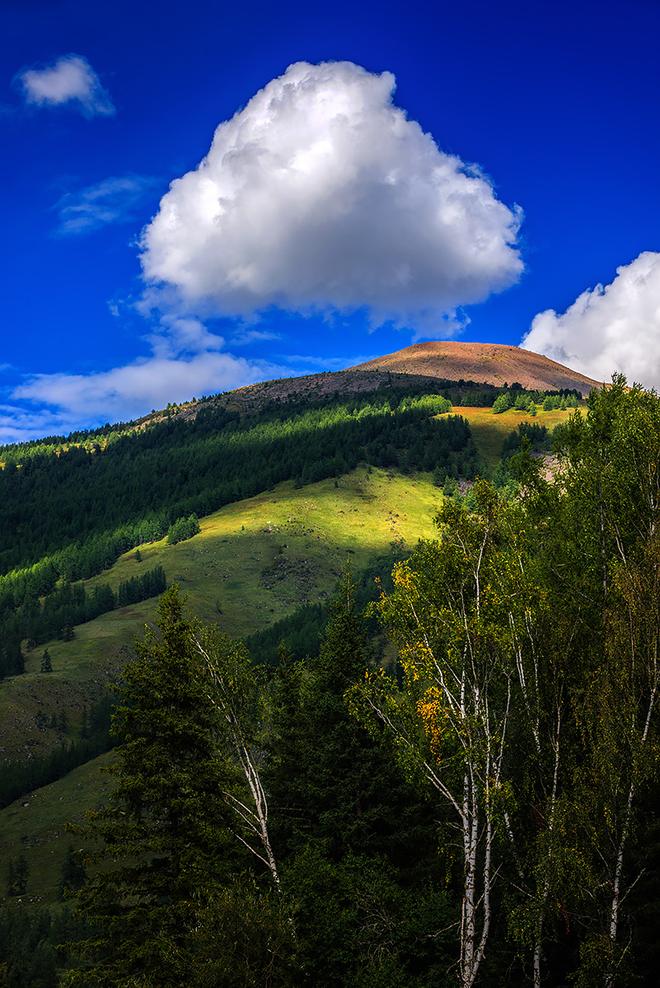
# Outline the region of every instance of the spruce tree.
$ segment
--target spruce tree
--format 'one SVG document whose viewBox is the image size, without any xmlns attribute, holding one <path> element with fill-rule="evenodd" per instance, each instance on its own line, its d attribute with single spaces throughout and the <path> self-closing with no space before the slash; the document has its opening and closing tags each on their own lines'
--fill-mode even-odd
<svg viewBox="0 0 660 988">
<path fill-rule="evenodd" d="M 59 899 L 67 898 L 67 894 L 81 887 L 86 878 L 86 871 L 79 852 L 74 851 L 73 845 L 69 845 L 62 867 L 61 877 L 59 887 Z"/>
<path fill-rule="evenodd" d="M 358 608 L 355 582 L 349 572 L 343 574 L 330 607 L 330 614 L 318 655 L 302 663 L 285 662 L 278 673 L 275 690 L 274 730 L 276 734 L 271 778 L 273 806 L 278 805 L 277 821 L 288 829 L 287 842 L 290 848 L 311 838 L 321 842 L 335 860 L 349 853 L 391 854 L 403 864 L 407 856 L 407 827 L 415 827 L 425 816 L 425 807 L 409 816 L 407 808 L 410 795 L 385 746 L 372 737 L 349 713 L 345 697 L 348 690 L 363 677 L 368 660 L 364 620 Z"/>
<path fill-rule="evenodd" d="M 191 642 L 191 629 L 184 617 L 177 587 L 165 592 L 159 604 L 158 632 L 148 629 L 137 646 L 137 658 L 126 666 L 113 719 L 113 731 L 119 742 L 113 769 L 115 785 L 108 805 L 90 820 L 90 834 L 104 844 L 99 856 L 102 867 L 79 893 L 79 909 L 96 925 L 97 935 L 78 945 L 84 962 L 67 983 L 79 985 L 159 985 L 163 988 L 193 983 L 191 968 L 198 924 L 225 872 L 229 838 L 226 826 L 229 811 L 223 793 L 228 787 L 228 767 L 217 755 L 215 740 L 216 717 Z"/>
<path fill-rule="evenodd" d="M 363 620 L 357 606 L 355 584 L 348 573 L 340 581 L 318 656 L 298 663 L 283 651 L 273 685 L 273 740 L 267 783 L 272 814 L 274 843 L 282 860 L 283 887 L 297 901 L 296 922 L 301 966 L 309 984 L 414 984 L 410 971 L 416 966 L 429 972 L 427 952 L 431 926 L 447 914 L 444 893 L 429 892 L 428 875 L 434 868 L 436 836 L 428 801 L 413 795 L 388 751 L 349 715 L 345 692 L 364 675 L 367 659 Z"/>
<path fill-rule="evenodd" d="M 42 655 L 40 671 L 43 673 L 48 673 L 53 672 L 52 661 L 47 648 Z"/>
</svg>

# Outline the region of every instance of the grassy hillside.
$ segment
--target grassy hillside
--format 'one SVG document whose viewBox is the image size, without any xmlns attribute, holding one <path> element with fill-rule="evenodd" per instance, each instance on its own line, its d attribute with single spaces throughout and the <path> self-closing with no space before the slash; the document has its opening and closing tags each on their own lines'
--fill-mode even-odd
<svg viewBox="0 0 660 988">
<path fill-rule="evenodd" d="M 418 537 L 432 533 L 432 518 L 441 498 L 428 477 L 404 477 L 380 470 L 361 468 L 338 480 L 330 479 L 298 489 L 288 482 L 255 497 L 227 506 L 202 520 L 202 532 L 190 541 L 167 547 L 164 540 L 140 546 L 141 562 L 136 561 L 135 549 L 120 558 L 111 569 L 86 582 L 88 587 L 107 582 L 116 590 L 120 582 L 162 563 L 169 581 L 178 581 L 189 597 L 192 610 L 206 620 L 219 620 L 229 633 L 240 637 L 268 626 L 308 600 L 322 600 L 331 589 L 345 561 L 351 558 L 357 570 L 395 543 L 413 544 Z M 116 674 L 137 631 L 154 616 L 154 599 L 107 613 L 93 621 L 77 627 L 73 642 L 52 641 L 27 655 L 27 674 L 0 682 L 0 758 L 22 758 L 48 750 L 63 740 L 54 729 L 36 727 L 35 718 L 39 711 L 47 717 L 65 710 L 73 730 L 85 709 Z M 540 412 L 535 419 L 513 409 L 497 416 L 490 408 L 461 407 L 460 412 L 470 423 L 479 452 L 489 471 L 497 464 L 506 435 L 525 420 L 551 428 L 568 417 L 569 411 Z M 51 654 L 54 671 L 48 675 L 39 673 L 40 657 L 46 646 Z"/>
<path fill-rule="evenodd" d="M 322 600 L 330 592 L 347 558 L 359 569 L 394 543 L 412 546 L 418 538 L 433 533 L 432 519 L 442 496 L 426 476 L 406 477 L 364 467 L 336 481 L 331 479 L 296 490 L 289 482 L 259 496 L 228 506 L 201 520 L 201 532 L 191 540 L 167 547 L 164 540 L 139 547 L 142 561 L 137 563 L 134 550 L 121 557 L 111 569 L 86 583 L 109 582 L 115 589 L 120 582 L 159 563 L 163 565 L 170 582 L 177 581 L 188 596 L 192 611 L 207 620 L 218 620 L 227 632 L 238 637 L 265 628 L 306 601 Z M 65 709 L 73 727 L 80 718 L 83 709 L 117 671 L 134 636 L 154 614 L 156 603 L 153 599 L 108 613 L 77 628 L 72 642 L 52 641 L 28 654 L 26 674 L 0 682 L 0 757 L 20 757 L 46 750 L 62 740 L 55 730 L 36 728 L 35 717 L 39 710 L 47 716 Z M 53 672 L 45 675 L 38 671 L 44 646 L 52 656 Z"/>
<path fill-rule="evenodd" d="M 499 414 L 493 413 L 492 408 L 466 406 L 454 411 L 469 421 L 477 449 L 486 467 L 491 470 L 496 466 L 501 456 L 504 442 L 507 436 L 518 427 L 520 423 L 535 423 L 552 431 L 556 425 L 567 420 L 574 409 L 545 411 L 540 410 L 536 417 L 531 417 L 527 412 L 511 409 Z"/>
<path fill-rule="evenodd" d="M 5 863 L 23 851 L 28 862 L 29 870 L 27 898 L 50 901 L 57 897 L 62 865 L 69 845 L 79 846 L 79 838 L 67 831 L 66 824 L 82 822 L 87 811 L 96 807 L 102 802 L 104 793 L 112 781 L 103 770 L 110 763 L 111 755 L 107 753 L 74 770 L 56 782 L 37 790 L 0 811 L 0 861 Z M 5 896 L 5 875 L 1 874 L 0 899 Z"/>
<path fill-rule="evenodd" d="M 406 477 L 364 467 L 336 481 L 328 480 L 296 490 L 289 482 L 269 492 L 227 507 L 201 520 L 201 532 L 192 539 L 169 547 L 164 540 L 140 546 L 141 562 L 136 561 L 134 550 L 121 557 L 112 568 L 87 583 L 108 582 L 116 589 L 120 582 L 159 563 L 163 565 L 170 581 L 178 581 L 186 593 L 192 610 L 206 620 L 218 620 L 231 635 L 241 636 L 268 626 L 303 603 L 326 598 L 347 560 L 358 570 L 394 545 L 411 547 L 420 538 L 433 534 L 433 517 L 443 496 L 426 476 Z M 26 675 L 0 682 L 0 743 L 5 757 L 18 757 L 45 750 L 63 740 L 55 730 L 37 730 L 35 713 L 65 710 L 74 729 L 86 704 L 99 693 L 121 664 L 123 653 L 143 624 L 154 617 L 155 599 L 108 613 L 78 628 L 73 642 L 48 642 L 54 669 L 49 675 L 38 672 L 42 646 L 29 655 Z M 24 851 L 30 866 L 29 896 L 51 901 L 56 897 L 63 858 L 72 839 L 64 824 L 78 820 L 99 802 L 109 779 L 100 770 L 110 758 L 103 755 L 0 811 L 0 861 Z"/>
</svg>

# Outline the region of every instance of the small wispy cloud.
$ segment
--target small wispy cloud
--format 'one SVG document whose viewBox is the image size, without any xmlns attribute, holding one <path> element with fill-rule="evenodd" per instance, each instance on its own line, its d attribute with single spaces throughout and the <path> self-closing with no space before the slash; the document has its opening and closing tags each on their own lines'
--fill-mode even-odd
<svg viewBox="0 0 660 988">
<path fill-rule="evenodd" d="M 220 336 L 209 331 L 202 321 L 196 318 L 183 316 L 163 315 L 160 320 L 157 330 L 146 338 L 149 343 L 155 356 L 169 359 L 190 356 L 205 352 L 219 351 L 224 348 L 224 339 Z"/>
<path fill-rule="evenodd" d="M 110 370 L 88 374 L 36 374 L 13 390 L 10 397 L 12 403 L 0 410 L 0 441 L 17 441 L 53 432 L 56 423 L 69 429 L 79 426 L 133 418 L 173 401 L 181 402 L 196 396 L 228 390 L 260 380 L 281 376 L 287 371 L 265 361 L 249 361 L 225 352 L 205 350 L 196 354 L 178 357 L 157 354 Z"/>
<path fill-rule="evenodd" d="M 157 182 L 149 176 L 132 175 L 108 177 L 97 183 L 64 194 L 53 207 L 58 214 L 59 222 L 55 232 L 61 236 L 76 236 L 90 233 L 105 226 L 133 222 L 140 207 Z"/>
<path fill-rule="evenodd" d="M 231 338 L 231 344 L 235 346 L 246 346 L 254 343 L 278 340 L 282 338 L 280 333 L 274 331 L 254 329 L 243 329 L 236 332 Z"/>
<path fill-rule="evenodd" d="M 47 408 L 35 408 L 3 403 L 0 407 L 0 444 L 18 443 L 49 435 L 58 435 L 65 434 L 73 430 L 76 424 L 74 419 Z"/>
<path fill-rule="evenodd" d="M 373 359 L 375 355 L 359 356 L 321 356 L 295 354 L 283 356 L 280 358 L 290 364 L 299 368 L 308 368 L 302 373 L 309 373 L 310 370 L 331 371 L 342 370 Z"/>
<path fill-rule="evenodd" d="M 46 65 L 23 69 L 15 77 L 16 84 L 20 89 L 27 104 L 42 107 L 68 106 L 89 118 L 97 116 L 112 116 L 117 111 L 107 91 L 102 85 L 98 76 L 85 57 L 75 54 L 67 54 Z"/>
</svg>

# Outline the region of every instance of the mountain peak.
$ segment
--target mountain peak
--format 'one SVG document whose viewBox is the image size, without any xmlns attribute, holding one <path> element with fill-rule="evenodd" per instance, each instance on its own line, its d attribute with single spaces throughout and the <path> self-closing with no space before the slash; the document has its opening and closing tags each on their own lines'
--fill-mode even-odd
<svg viewBox="0 0 660 988">
<path fill-rule="evenodd" d="M 469 380 L 501 386 L 516 382 L 529 389 L 548 390 L 574 389 L 586 394 L 600 383 L 549 358 L 515 346 L 501 344 L 448 341 L 432 341 L 412 345 L 395 352 L 358 365 L 350 370 L 365 371 L 385 371 L 455 380 Z"/>
</svg>

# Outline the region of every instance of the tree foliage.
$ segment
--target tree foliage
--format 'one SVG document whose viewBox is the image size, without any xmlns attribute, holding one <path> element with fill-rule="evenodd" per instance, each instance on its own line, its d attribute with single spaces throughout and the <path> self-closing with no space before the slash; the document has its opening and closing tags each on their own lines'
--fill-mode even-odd
<svg viewBox="0 0 660 988">
<path fill-rule="evenodd" d="M 106 865 L 80 891 L 81 910 L 94 925 L 94 935 L 81 943 L 82 965 L 70 977 L 69 984 L 97 985 L 150 985 L 157 975 L 159 985 L 185 984 L 193 952 L 192 937 L 225 864 L 227 849 L 227 809 L 223 794 L 228 787 L 229 770 L 215 748 L 215 713 L 199 674 L 189 626 L 185 620 L 176 588 L 171 589 L 160 599 L 158 632 L 149 630 L 137 647 L 137 658 L 126 666 L 112 725 L 119 742 L 113 770 L 115 786 L 110 803 L 90 820 L 91 833 L 102 842 L 102 858 Z"/>
<path fill-rule="evenodd" d="M 575 415 L 558 436 L 558 470 L 552 482 L 545 481 L 527 446 L 515 455 L 520 494 L 513 500 L 500 498 L 488 484 L 477 484 L 465 499 L 446 503 L 439 518 L 439 540 L 424 544 L 395 571 L 395 589 L 382 597 L 377 609 L 400 655 L 401 678 L 391 677 L 381 669 L 370 673 L 349 693 L 355 714 L 374 730 L 384 726 L 404 769 L 426 779 L 443 812 L 458 819 L 463 835 L 459 858 L 463 884 L 460 957 L 461 985 L 473 985 L 492 950 L 495 917 L 504 915 L 517 949 L 521 975 L 539 986 L 549 979 L 609 987 L 621 981 L 626 964 L 636 966 L 626 945 L 634 935 L 633 916 L 626 904 L 631 891 L 644 889 L 644 870 L 634 870 L 631 846 L 645 808 L 640 796 L 656 780 L 658 743 L 658 645 L 660 641 L 658 523 L 660 496 L 660 408 L 657 396 L 615 378 L 611 387 L 591 395 L 587 416 Z"/>
</svg>

